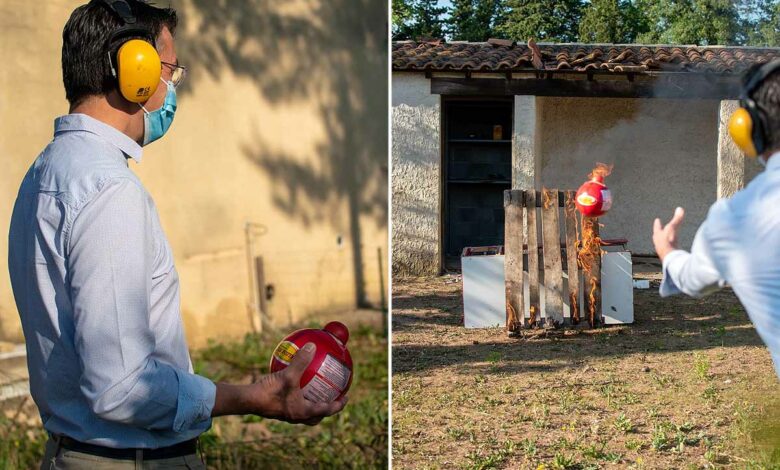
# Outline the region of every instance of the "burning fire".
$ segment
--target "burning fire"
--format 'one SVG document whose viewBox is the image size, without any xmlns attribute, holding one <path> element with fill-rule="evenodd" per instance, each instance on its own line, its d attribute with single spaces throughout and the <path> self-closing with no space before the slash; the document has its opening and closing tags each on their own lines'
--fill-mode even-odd
<svg viewBox="0 0 780 470">
<path fill-rule="evenodd" d="M 596 291 L 598 287 L 598 276 L 593 274 L 594 263 L 601 254 L 601 239 L 596 233 L 597 219 L 587 218 L 582 218 L 582 233 L 581 244 L 579 252 L 579 262 L 585 274 L 585 281 L 589 284 L 588 299 L 588 305 L 589 323 L 594 327 L 596 316 Z"/>
<path fill-rule="evenodd" d="M 597 162 L 596 167 L 589 173 L 588 177 L 589 179 L 600 178 L 602 179 L 610 175 L 615 165 Z"/>
<path fill-rule="evenodd" d="M 557 203 L 557 200 L 553 202 L 553 191 L 546 189 L 548 188 L 543 188 L 542 193 L 542 205 L 544 209 L 548 209 L 552 207 L 554 203 Z M 556 194 L 557 196 L 557 191 Z"/>
<path fill-rule="evenodd" d="M 601 239 L 598 233 L 598 227 L 602 226 L 596 218 L 583 217 L 581 223 L 582 226 L 581 233 L 580 245 L 578 253 L 578 261 L 585 274 L 585 281 L 589 284 L 588 297 L 588 306 L 589 322 L 591 326 L 594 326 L 596 321 L 596 292 L 599 287 L 599 281 L 600 273 L 593 272 L 595 262 L 599 260 L 602 253 L 601 246 Z M 589 175 L 590 179 L 598 178 L 602 180 L 612 172 L 613 166 L 599 162 Z"/>
</svg>

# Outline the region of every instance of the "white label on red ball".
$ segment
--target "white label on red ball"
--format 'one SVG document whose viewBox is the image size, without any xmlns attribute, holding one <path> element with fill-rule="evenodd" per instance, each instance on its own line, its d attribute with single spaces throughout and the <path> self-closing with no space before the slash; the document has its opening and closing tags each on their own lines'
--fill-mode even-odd
<svg viewBox="0 0 780 470">
<path fill-rule="evenodd" d="M 342 392 L 348 384 L 351 372 L 346 366 L 329 354 L 328 354 L 317 371 L 315 375 L 303 389 L 304 397 L 311 401 L 328 403 L 334 401 Z"/>
<path fill-rule="evenodd" d="M 611 192 L 609 189 L 605 189 L 601 191 L 602 199 L 602 205 L 601 210 L 604 212 L 610 210 L 612 203 L 612 199 Z"/>
</svg>

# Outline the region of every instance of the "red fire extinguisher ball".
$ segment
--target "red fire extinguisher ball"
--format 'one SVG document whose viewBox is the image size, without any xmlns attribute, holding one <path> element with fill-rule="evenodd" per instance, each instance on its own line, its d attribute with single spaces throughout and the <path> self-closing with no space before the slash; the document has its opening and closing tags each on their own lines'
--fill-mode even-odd
<svg viewBox="0 0 780 470">
<path fill-rule="evenodd" d="M 329 323 L 322 329 L 304 329 L 295 331 L 282 340 L 276 348 L 272 356 L 270 367 L 272 373 L 282 370 L 288 366 L 299 349 L 309 342 L 316 344 L 316 351 L 314 357 L 301 378 L 300 385 L 306 399 L 316 402 L 332 402 L 344 396 L 351 386 L 353 367 L 351 356 L 346 346 L 349 336 L 349 331 L 344 324 L 335 321 Z"/>
<path fill-rule="evenodd" d="M 604 183 L 604 179 L 602 175 L 597 175 L 585 183 L 577 190 L 575 203 L 577 208 L 583 216 L 594 218 L 602 216 L 611 208 L 612 202 L 612 196 L 610 191 Z"/>
</svg>

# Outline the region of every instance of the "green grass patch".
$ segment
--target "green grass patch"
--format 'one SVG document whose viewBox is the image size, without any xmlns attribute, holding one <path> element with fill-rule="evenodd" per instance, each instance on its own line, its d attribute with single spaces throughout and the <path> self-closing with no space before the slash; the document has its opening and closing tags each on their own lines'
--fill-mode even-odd
<svg viewBox="0 0 780 470">
<path fill-rule="evenodd" d="M 351 331 L 349 346 L 354 365 L 354 377 L 350 392 L 350 402 L 340 414 L 325 419 L 318 426 L 308 427 L 254 417 L 241 419 L 237 417 L 221 418 L 214 421 L 214 426 L 201 439 L 209 468 L 221 469 L 244 468 L 296 468 L 309 467 L 321 469 L 353 468 L 358 469 L 378 469 L 387 467 L 388 426 L 387 369 L 387 343 L 381 332 L 364 326 Z M 262 335 L 247 334 L 243 341 L 224 343 L 212 342 L 208 347 L 193 354 L 193 361 L 197 372 L 214 380 L 234 381 L 267 373 L 272 352 L 280 338 L 269 333 Z"/>
<path fill-rule="evenodd" d="M 316 427 L 295 425 L 253 416 L 219 418 L 214 420 L 212 428 L 200 438 L 209 469 L 260 468 L 373 469 L 387 468 L 388 454 L 387 342 L 381 331 L 365 327 L 351 330 L 349 346 L 354 362 L 354 378 L 350 393 L 350 402 L 340 414 L 326 419 Z M 268 372 L 270 355 L 283 334 L 270 332 L 263 335 L 247 335 L 243 340 L 226 342 L 212 342 L 205 348 L 193 352 L 192 358 L 196 373 L 217 381 L 246 382 Z M 0 470 L 39 468 L 47 437 L 41 425 L 29 425 L 5 418 L 0 413 Z"/>
<path fill-rule="evenodd" d="M 42 459 L 47 436 L 42 427 L 38 426 L 31 426 L 8 419 L 0 416 L 0 468 L 5 470 L 18 469 L 38 468 Z"/>
</svg>

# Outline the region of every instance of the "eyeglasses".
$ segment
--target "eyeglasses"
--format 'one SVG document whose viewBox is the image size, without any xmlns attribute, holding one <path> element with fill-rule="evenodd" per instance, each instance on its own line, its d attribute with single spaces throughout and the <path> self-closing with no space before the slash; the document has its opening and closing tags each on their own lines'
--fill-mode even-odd
<svg viewBox="0 0 780 470">
<path fill-rule="evenodd" d="M 176 89 L 184 80 L 187 72 L 187 67 L 176 64 L 165 62 L 161 63 L 166 66 L 171 67 L 173 71 L 172 74 L 171 81 Z"/>
</svg>

